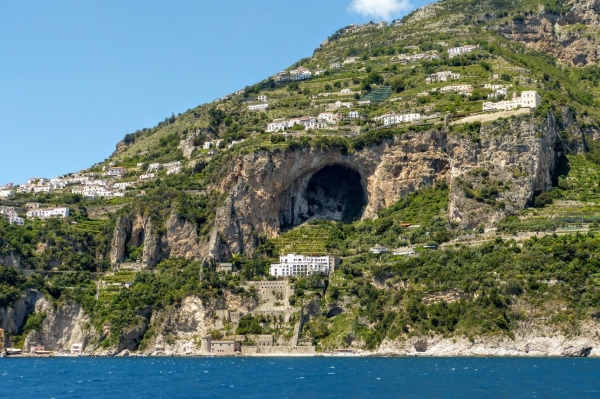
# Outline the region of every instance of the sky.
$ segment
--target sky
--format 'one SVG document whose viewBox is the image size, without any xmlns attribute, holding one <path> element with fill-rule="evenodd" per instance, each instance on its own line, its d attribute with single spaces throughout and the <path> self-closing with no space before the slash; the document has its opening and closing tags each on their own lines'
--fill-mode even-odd
<svg viewBox="0 0 600 399">
<path fill-rule="evenodd" d="M 177 114 L 262 80 L 312 54 L 314 49 L 333 32 L 350 24 L 399 18 L 430 0 L 306 0 L 299 2 L 276 0 L 128 0 L 63 0 L 59 1 L 29 0 L 3 3 L 0 9 L 0 179 L 0 185 L 10 182 L 23 183 L 29 177 L 54 177 L 86 168 L 109 157 L 125 134 L 147 127 L 152 127 L 173 113 Z"/>
</svg>

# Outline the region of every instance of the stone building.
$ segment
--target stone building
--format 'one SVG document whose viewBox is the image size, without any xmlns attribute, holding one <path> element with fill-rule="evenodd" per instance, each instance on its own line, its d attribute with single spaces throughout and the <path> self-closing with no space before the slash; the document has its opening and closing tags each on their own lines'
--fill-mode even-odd
<svg viewBox="0 0 600 399">
<path fill-rule="evenodd" d="M 241 343 L 238 341 L 212 341 L 212 339 L 210 343 L 211 347 L 211 353 L 217 355 L 234 355 L 236 352 L 239 353 L 241 352 Z"/>
</svg>

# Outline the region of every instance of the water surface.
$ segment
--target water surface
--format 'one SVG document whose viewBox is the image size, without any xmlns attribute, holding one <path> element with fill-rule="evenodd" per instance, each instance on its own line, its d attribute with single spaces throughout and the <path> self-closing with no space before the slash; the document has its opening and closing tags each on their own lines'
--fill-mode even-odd
<svg viewBox="0 0 600 399">
<path fill-rule="evenodd" d="M 88 358 L 0 359 L 0 398 L 228 398 L 398 398 L 409 397 L 434 398 L 600 398 L 600 359 L 533 358 L 324 358 Z"/>
</svg>

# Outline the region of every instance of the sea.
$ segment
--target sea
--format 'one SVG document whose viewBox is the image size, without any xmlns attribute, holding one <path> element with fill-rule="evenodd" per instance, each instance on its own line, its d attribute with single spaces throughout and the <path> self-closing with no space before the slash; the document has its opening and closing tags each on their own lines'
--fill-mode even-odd
<svg viewBox="0 0 600 399">
<path fill-rule="evenodd" d="M 369 358 L 362 357 L 266 358 L 229 357 L 219 358 L 89 358 L 0 358 L 0 398 L 169 398 L 383 398 L 600 398 L 600 359 L 576 358 Z"/>
</svg>

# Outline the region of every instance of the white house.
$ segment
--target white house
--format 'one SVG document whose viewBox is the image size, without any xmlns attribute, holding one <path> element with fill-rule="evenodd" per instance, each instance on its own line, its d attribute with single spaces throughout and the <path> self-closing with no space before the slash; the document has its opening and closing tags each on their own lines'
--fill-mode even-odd
<svg viewBox="0 0 600 399">
<path fill-rule="evenodd" d="M 281 276 L 285 277 L 318 273 L 323 275 L 327 275 L 334 270 L 336 261 L 334 257 L 330 256 L 308 256 L 293 254 L 287 254 L 289 255 L 280 256 L 279 263 L 270 265 L 270 275 L 275 276 Z"/>
<path fill-rule="evenodd" d="M 348 115 L 350 119 L 356 119 L 360 118 L 360 115 L 358 111 L 350 111 Z"/>
<path fill-rule="evenodd" d="M 441 93 L 451 92 L 452 91 L 461 93 L 465 94 L 469 94 L 472 93 L 473 89 L 472 85 L 462 84 L 458 84 L 456 85 L 452 85 L 441 87 L 440 90 Z"/>
<path fill-rule="evenodd" d="M 408 122 L 414 122 L 412 121 L 418 122 L 421 118 L 419 113 L 397 114 L 393 113 L 389 113 L 376 118 L 376 120 L 382 120 L 385 127 L 386 126 Z"/>
<path fill-rule="evenodd" d="M 483 111 L 506 111 L 518 108 L 520 107 L 525 108 L 535 109 L 541 105 L 541 98 L 537 92 L 538 91 L 523 91 L 520 97 L 515 96 L 512 100 L 508 100 L 500 101 L 496 103 L 492 102 L 483 102 Z"/>
<path fill-rule="evenodd" d="M 252 105 L 248 106 L 249 111 L 255 111 L 266 110 L 269 106 L 268 102 L 264 104 L 260 104 Z"/>
<path fill-rule="evenodd" d="M 44 185 L 40 186 L 36 186 L 33 188 L 33 192 L 36 193 L 53 193 L 54 190 L 53 190 L 52 186 L 48 185 Z"/>
<path fill-rule="evenodd" d="M 466 45 L 468 46 L 463 46 L 451 48 L 448 49 L 448 54 L 450 58 L 465 53 L 470 52 L 479 48 L 479 46 L 477 45 Z"/>
<path fill-rule="evenodd" d="M 348 64 L 355 63 L 358 59 L 358 57 L 347 57 L 343 62 L 343 64 Z"/>
<path fill-rule="evenodd" d="M 426 78 L 426 83 L 428 84 L 436 82 L 444 82 L 450 80 L 455 80 L 460 79 L 461 74 L 459 73 L 455 73 L 451 71 L 441 71 L 443 72 L 439 72 L 432 74 L 428 75 Z"/>
<path fill-rule="evenodd" d="M 6 216 L 7 220 L 8 220 L 9 224 L 14 225 L 20 225 L 20 226 L 24 225 L 24 220 L 23 218 L 18 216 L 17 213 L 13 213 L 11 214 Z"/>
<path fill-rule="evenodd" d="M 203 149 L 210 149 L 212 146 L 212 142 L 207 142 L 209 141 L 203 143 Z"/>
<path fill-rule="evenodd" d="M 268 100 L 268 99 L 267 95 L 260 95 L 257 97 L 257 101 L 261 101 L 264 102 Z"/>
<path fill-rule="evenodd" d="M 157 171 L 161 168 L 161 164 L 159 163 L 151 163 L 153 164 L 149 164 L 148 167 L 147 172 L 150 173 L 154 171 Z"/>
<path fill-rule="evenodd" d="M 329 64 L 329 68 L 332 69 L 338 69 L 342 67 L 340 66 L 342 66 L 340 62 L 333 62 Z"/>
<path fill-rule="evenodd" d="M 181 170 L 181 166 L 177 166 L 175 167 L 169 168 L 166 173 L 167 175 L 178 174 Z"/>
<path fill-rule="evenodd" d="M 69 207 L 55 207 L 53 208 L 44 208 L 32 209 L 27 211 L 27 217 L 30 218 L 48 219 L 49 218 L 64 218 L 69 216 Z"/>
<path fill-rule="evenodd" d="M 0 190 L 0 198 L 9 198 L 13 197 L 15 193 L 14 190 L 10 189 L 5 189 L 7 190 Z"/>
<path fill-rule="evenodd" d="M 126 170 L 125 168 L 121 167 L 111 167 L 107 173 L 104 175 L 115 177 L 121 177 L 125 174 Z"/>
<path fill-rule="evenodd" d="M 147 173 L 139 176 L 139 181 L 141 182 L 153 179 L 154 177 L 155 179 L 155 173 Z"/>
<path fill-rule="evenodd" d="M 318 76 L 324 74 L 325 74 L 326 70 L 324 69 L 317 69 L 314 74 L 316 75 L 314 76 Z"/>
<path fill-rule="evenodd" d="M 341 90 L 340 93 L 343 94 L 351 94 L 352 92 L 353 91 L 349 88 L 345 88 Z"/>
<path fill-rule="evenodd" d="M 20 217 L 19 217 L 17 213 L 13 207 L 1 206 L 0 207 L 0 215 L 2 215 L 8 220 L 9 224 L 19 225 L 23 225 L 24 223 L 24 219 Z"/>
</svg>

